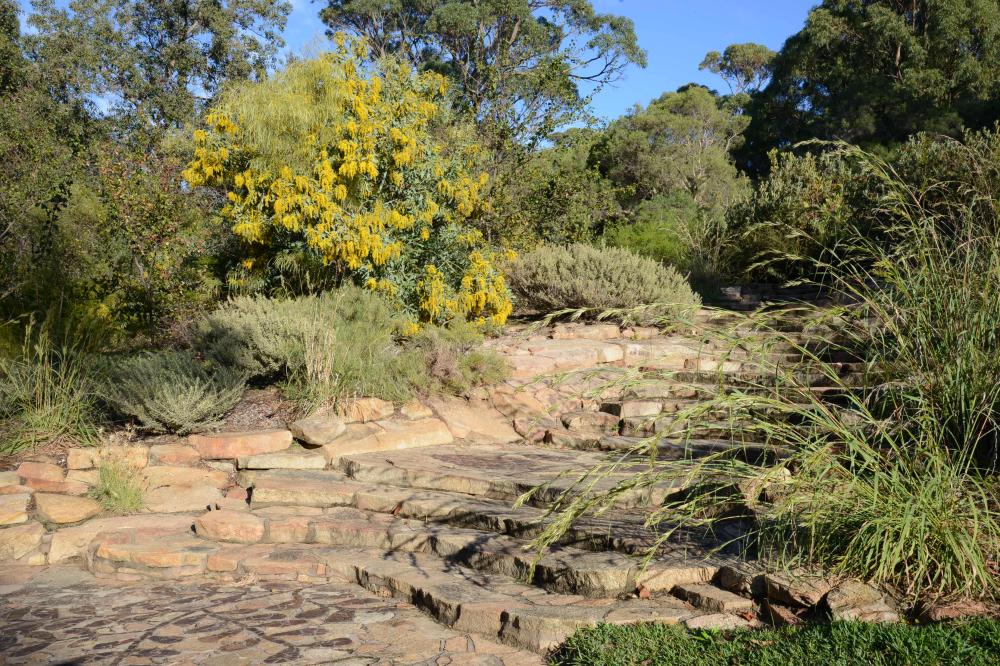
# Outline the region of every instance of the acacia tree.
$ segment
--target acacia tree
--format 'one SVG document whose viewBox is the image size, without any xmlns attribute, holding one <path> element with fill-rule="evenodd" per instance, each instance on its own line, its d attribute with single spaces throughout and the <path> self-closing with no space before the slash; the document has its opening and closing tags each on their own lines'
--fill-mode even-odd
<svg viewBox="0 0 1000 666">
<path fill-rule="evenodd" d="M 295 62 L 266 81 L 231 87 L 206 117 L 206 127 L 195 132 L 196 151 L 184 178 L 191 184 L 221 188 L 230 203 L 221 211 L 243 243 L 245 277 L 268 273 L 279 259 L 302 254 L 313 257 L 337 280 L 350 280 L 387 296 L 412 315 L 411 328 L 417 320 L 439 323 L 462 317 L 478 324 L 502 325 L 511 311 L 511 301 L 492 252 L 469 222 L 483 205 L 480 194 L 488 179 L 473 170 L 477 148 L 460 124 L 453 121 L 445 99 L 446 79 L 430 71 L 417 75 L 409 65 L 388 58 L 367 69 L 365 44 L 338 35 L 334 51 L 314 60 Z"/>
<path fill-rule="evenodd" d="M 64 95 L 95 98 L 107 105 L 126 129 L 154 135 L 192 120 L 226 81 L 261 78 L 272 64 L 282 43 L 280 35 L 291 7 L 288 2 L 267 0 L 73 0 L 63 7 L 52 0 L 33 0 L 33 13 L 28 20 L 35 30 L 28 43 L 33 58 L 43 63 L 54 80 L 52 85 Z"/>
<path fill-rule="evenodd" d="M 639 48 L 631 19 L 596 12 L 589 0 L 330 0 L 320 15 L 332 33 L 342 30 L 367 37 L 376 56 L 391 54 L 406 60 L 418 68 L 439 71 L 456 83 L 458 103 L 472 115 L 492 148 L 510 160 L 512 148 L 522 148 L 522 156 L 556 129 L 580 117 L 586 106 L 586 97 L 619 78 L 628 64 L 646 65 L 645 53 Z"/>
</svg>

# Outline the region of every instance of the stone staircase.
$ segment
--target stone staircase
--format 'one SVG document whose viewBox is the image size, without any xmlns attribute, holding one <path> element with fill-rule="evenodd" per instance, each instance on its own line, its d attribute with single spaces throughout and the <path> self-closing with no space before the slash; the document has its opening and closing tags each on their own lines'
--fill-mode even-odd
<svg viewBox="0 0 1000 666">
<path fill-rule="evenodd" d="M 411 603 L 447 626 L 544 654 L 578 628 L 602 623 L 682 623 L 692 628 L 747 628 L 773 616 L 758 593 L 764 581 L 735 556 L 718 554 L 705 536 L 676 531 L 644 566 L 641 556 L 655 543 L 656 531 L 644 525 L 648 511 L 685 487 L 679 482 L 661 483 L 625 494 L 608 512 L 579 519 L 559 542 L 540 556 L 530 545 L 553 519 L 545 509 L 563 493 L 572 491 L 580 473 L 628 450 L 655 433 L 662 460 L 727 451 L 764 465 L 783 452 L 746 437 L 727 415 L 674 441 L 670 436 L 682 425 L 674 418 L 721 390 L 765 390 L 768 369 L 796 360 L 787 348 L 763 359 L 721 348 L 695 333 L 660 336 L 654 330 L 610 325 L 561 324 L 546 330 L 519 330 L 494 344 L 513 366 L 513 379 L 464 399 L 432 399 L 398 408 L 379 401 L 360 401 L 344 414 L 295 422 L 288 431 L 196 435 L 155 456 L 195 467 L 232 465 L 229 491 L 201 496 L 194 489 L 180 514 L 101 519 L 47 535 L 32 556 L 41 563 L 80 556 L 95 575 L 121 578 L 210 576 L 235 581 L 258 578 L 348 582 Z M 608 489 L 647 463 L 626 453 L 612 474 L 593 482 L 592 490 Z M 647 370 L 643 382 L 619 382 L 639 367 Z M 861 370 L 846 360 L 841 370 L 847 378 Z M 513 508 L 519 496 L 540 487 L 524 505 Z M 818 390 L 835 388 L 815 377 Z"/>
</svg>

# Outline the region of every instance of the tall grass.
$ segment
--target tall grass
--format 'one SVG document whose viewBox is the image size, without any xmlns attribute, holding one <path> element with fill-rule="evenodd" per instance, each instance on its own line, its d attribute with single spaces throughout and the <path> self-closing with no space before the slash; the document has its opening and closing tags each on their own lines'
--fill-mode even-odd
<svg viewBox="0 0 1000 666">
<path fill-rule="evenodd" d="M 40 324 L 32 319 L 24 327 L 21 348 L 9 357 L 0 357 L 0 454 L 9 455 L 40 443 L 60 439 L 68 439 L 88 444 L 95 439 L 95 396 L 88 372 L 87 355 L 91 345 L 91 332 L 78 322 L 65 323 L 65 330 L 58 333 L 52 329 L 51 318 Z M 7 325 L 16 328 L 17 321 Z"/>
<path fill-rule="evenodd" d="M 590 470 L 552 508 L 554 519 L 537 543 L 543 547 L 557 540 L 580 515 L 606 510 L 633 488 L 680 481 L 687 490 L 650 511 L 647 524 L 658 532 L 657 546 L 669 541 L 679 530 L 719 531 L 719 516 L 735 514 L 753 525 L 738 542 L 722 537 L 723 546 L 738 546 L 772 566 L 815 565 L 891 587 L 913 601 L 931 602 L 953 596 L 995 597 L 1000 589 L 1000 526 L 995 479 L 1000 412 L 1000 190 L 975 174 L 990 170 L 985 163 L 963 182 L 907 183 L 886 162 L 846 146 L 879 185 L 870 205 L 883 224 L 878 239 L 859 232 L 828 252 L 817 268 L 824 284 L 845 305 L 826 309 L 803 306 L 793 317 L 811 322 L 812 339 L 806 342 L 766 315 L 747 317 L 736 330 L 717 335 L 717 343 L 755 338 L 770 341 L 757 348 L 760 379 L 744 381 L 677 415 L 681 442 L 692 439 L 696 428 L 720 412 L 730 414 L 745 441 L 761 442 L 785 454 L 769 467 L 744 462 L 738 450 L 672 461 L 660 460 L 658 436 L 639 442 L 633 451 Z M 595 482 L 642 455 L 649 463 L 609 491 L 592 492 Z M 793 364 L 771 361 L 773 350 L 795 351 L 803 360 Z M 844 377 L 843 358 L 860 360 L 860 375 Z M 832 389 L 823 393 L 811 389 L 818 379 Z M 970 161 L 983 157 L 970 151 Z"/>
</svg>

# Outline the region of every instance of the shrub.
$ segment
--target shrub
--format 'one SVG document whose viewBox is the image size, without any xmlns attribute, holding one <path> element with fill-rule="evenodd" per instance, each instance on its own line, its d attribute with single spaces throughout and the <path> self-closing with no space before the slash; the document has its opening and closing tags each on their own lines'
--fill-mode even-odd
<svg viewBox="0 0 1000 666">
<path fill-rule="evenodd" d="M 496 268 L 493 253 L 471 222 L 483 205 L 481 194 L 488 177 L 474 171 L 478 151 L 467 129 L 448 115 L 445 78 L 431 71 L 416 74 L 411 68 L 389 58 L 364 66 L 365 44 L 338 34 L 334 51 L 314 60 L 295 62 L 268 80 L 233 86 L 206 117 L 207 128 L 195 131 L 196 151 L 185 177 L 192 184 L 223 188 L 230 203 L 221 211 L 247 249 L 243 266 L 250 276 L 271 270 L 277 255 L 305 252 L 322 261 L 327 273 L 389 296 L 415 320 L 442 324 L 458 317 L 479 323 L 502 324 L 511 310 L 503 276 Z"/>
<path fill-rule="evenodd" d="M 200 362 L 187 352 L 165 351 L 161 352 L 147 352 L 110 361 L 101 394 L 104 400 L 118 413 L 136 418 L 143 427 L 149 430 L 185 434 L 210 428 L 242 398 L 247 375 L 242 369 L 221 367 Z"/>
<path fill-rule="evenodd" d="M 599 316 L 610 311 L 633 310 L 627 317 L 643 322 L 668 321 L 690 317 L 701 303 L 682 276 L 674 269 L 619 248 L 598 248 L 582 244 L 567 246 L 543 246 L 516 259 L 509 268 L 509 279 L 512 289 L 522 307 L 545 312 L 569 309 L 586 310 L 585 316 Z"/>
<path fill-rule="evenodd" d="M 0 454 L 11 454 L 36 444 L 65 437 L 80 442 L 89 443 L 95 436 L 95 398 L 92 381 L 87 372 L 86 346 L 88 333 L 84 329 L 71 324 L 62 336 L 65 342 L 59 343 L 48 322 L 38 326 L 32 320 L 25 329 L 20 350 L 11 357 L 0 357 Z"/>
<path fill-rule="evenodd" d="M 125 514 L 136 513 L 142 509 L 143 503 L 143 485 L 140 472 L 123 457 L 119 456 L 103 456 L 98 467 L 98 482 L 90 494 L 101 503 L 105 511 L 116 514 Z"/>
<path fill-rule="evenodd" d="M 286 299 L 247 297 L 233 298 L 193 326 L 193 345 L 217 363 L 245 371 L 251 378 L 285 381 L 285 393 L 309 407 L 363 395 L 398 401 L 410 398 L 416 392 L 460 392 L 476 384 L 500 378 L 504 367 L 498 356 L 479 350 L 483 335 L 470 324 L 457 320 L 448 328 L 428 325 L 409 338 L 397 341 L 394 336 L 402 321 L 382 297 L 350 285 L 324 294 Z"/>
</svg>

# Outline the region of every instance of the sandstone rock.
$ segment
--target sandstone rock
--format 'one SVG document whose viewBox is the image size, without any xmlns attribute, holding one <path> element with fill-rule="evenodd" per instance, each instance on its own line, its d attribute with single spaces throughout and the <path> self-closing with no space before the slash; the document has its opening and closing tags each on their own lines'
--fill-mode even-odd
<svg viewBox="0 0 1000 666">
<path fill-rule="evenodd" d="M 453 439 L 452 434 L 441 420 L 431 418 L 411 421 L 384 421 L 366 424 L 354 424 L 340 437 L 322 448 L 328 460 L 333 461 L 344 455 L 378 451 L 387 451 L 444 444 L 450 443 Z"/>
<path fill-rule="evenodd" d="M 259 542 L 263 539 L 265 531 L 265 525 L 263 520 L 252 513 L 222 510 L 208 512 L 197 519 L 194 524 L 195 532 L 203 538 L 219 541 L 250 544 Z"/>
<path fill-rule="evenodd" d="M 622 337 L 637 340 L 648 340 L 657 337 L 661 332 L 655 327 L 649 327 L 635 326 L 622 331 Z"/>
<path fill-rule="evenodd" d="M 766 599 L 761 602 L 761 613 L 764 619 L 775 627 L 794 626 L 801 623 L 802 619 L 789 607 L 780 605 Z"/>
<path fill-rule="evenodd" d="M 606 340 L 615 339 L 621 336 L 621 332 L 618 326 L 614 324 L 596 324 L 562 323 L 554 325 L 551 335 L 551 339 L 573 339 Z"/>
<path fill-rule="evenodd" d="M 453 436 L 458 439 L 465 439 L 479 443 L 506 443 L 519 440 L 520 436 L 512 427 L 508 421 L 486 401 L 466 401 L 459 398 L 436 398 L 429 401 L 430 405 L 444 422 Z"/>
<path fill-rule="evenodd" d="M 427 406 L 416 400 L 412 400 L 402 404 L 400 411 L 403 416 L 410 419 L 421 419 L 435 416 L 434 415 L 433 411 Z"/>
<path fill-rule="evenodd" d="M 752 626 L 751 622 L 739 616 L 725 613 L 718 613 L 696 616 L 683 622 L 689 629 L 694 630 L 728 631 L 736 629 L 744 629 Z"/>
<path fill-rule="evenodd" d="M 149 450 L 144 446 L 130 445 L 122 446 L 106 446 L 98 448 L 72 448 L 67 453 L 67 467 L 71 470 L 80 470 L 98 467 L 103 460 L 112 459 L 119 460 L 134 468 L 142 468 L 148 464 Z"/>
<path fill-rule="evenodd" d="M 344 420 L 336 416 L 330 415 L 321 415 L 297 420 L 289 425 L 290 430 L 295 438 L 312 446 L 322 446 L 330 442 L 343 433 L 347 427 Z"/>
<path fill-rule="evenodd" d="M 763 579 L 759 574 L 730 565 L 721 566 L 714 580 L 721 587 L 732 592 L 746 596 L 751 595 L 763 594 Z"/>
<path fill-rule="evenodd" d="M 292 433 L 287 430 L 271 430 L 252 432 L 235 432 L 208 434 L 197 434 L 189 436 L 189 442 L 195 447 L 202 458 L 211 459 L 237 459 L 241 457 L 284 450 L 290 446 L 293 440 Z"/>
<path fill-rule="evenodd" d="M 29 494 L 33 493 L 33 489 L 27 486 L 17 484 L 13 485 L 0 485 L 0 495 L 6 495 Z"/>
<path fill-rule="evenodd" d="M 613 434 L 618 432 L 620 421 L 619 417 L 605 412 L 597 412 L 584 411 L 580 412 L 572 412 L 562 415 L 562 422 L 568 430 L 577 432 Z"/>
<path fill-rule="evenodd" d="M 236 485 L 237 486 L 232 486 L 226 490 L 225 497 L 242 501 L 246 501 L 249 497 L 249 494 L 246 488 Z"/>
<path fill-rule="evenodd" d="M 250 507 L 248 503 L 245 499 L 232 498 L 228 496 L 216 501 L 214 508 L 219 510 L 240 511 L 246 512 L 250 510 Z"/>
<path fill-rule="evenodd" d="M 28 518 L 27 509 L 31 499 L 31 494 L 25 493 L 15 494 L 0 495 L 0 526 L 14 525 L 27 522 Z"/>
<path fill-rule="evenodd" d="M 189 516 L 166 515 L 134 515 L 91 520 L 76 526 L 60 529 L 52 534 L 48 555 L 49 564 L 57 564 L 84 555 L 87 547 L 99 533 L 124 530 L 141 529 L 147 532 L 159 532 L 165 534 L 184 532 L 190 528 L 191 520 Z"/>
<path fill-rule="evenodd" d="M 147 488 L 152 489 L 164 486 L 182 486 L 186 487 L 206 485 L 221 489 L 230 485 L 229 475 L 222 471 L 183 466 L 155 465 L 147 468 L 142 472 Z"/>
<path fill-rule="evenodd" d="M 237 470 L 235 461 L 227 460 L 207 460 L 202 462 L 203 465 L 209 469 L 226 473 L 228 475 L 234 474 Z"/>
<path fill-rule="evenodd" d="M 627 400 L 620 402 L 607 402 L 602 404 L 600 408 L 601 411 L 623 418 L 653 416 L 660 414 L 664 410 L 661 402 L 653 401 Z"/>
<path fill-rule="evenodd" d="M 973 617 L 985 616 L 990 613 L 990 609 L 985 603 L 969 599 L 943 604 L 937 604 L 919 609 L 919 620 L 924 623 L 950 621 Z"/>
<path fill-rule="evenodd" d="M 199 486 L 164 486 L 147 491 L 144 496 L 144 505 L 147 510 L 154 513 L 177 513 L 203 511 L 223 497 L 221 492 L 217 487 L 206 485 Z"/>
<path fill-rule="evenodd" d="M 84 495 L 89 491 L 90 487 L 87 483 L 73 480 L 55 481 L 33 478 L 26 478 L 23 483 L 34 491 L 74 495 Z"/>
<path fill-rule="evenodd" d="M 46 531 L 40 523 L 33 523 L 11 527 L 0 530 L 0 561 L 8 562 L 20 559 L 37 548 L 41 543 Z"/>
<path fill-rule="evenodd" d="M 673 589 L 674 594 L 687 601 L 697 608 L 705 610 L 726 613 L 735 613 L 752 610 L 753 606 L 752 600 L 708 584 L 680 584 Z"/>
<path fill-rule="evenodd" d="M 344 420 L 348 422 L 364 422 L 380 420 L 391 416 L 395 410 L 394 405 L 390 402 L 373 397 L 368 397 L 355 400 L 341 408 L 339 411 Z"/>
<path fill-rule="evenodd" d="M 900 620 L 899 614 L 887 601 L 884 595 L 876 589 L 860 581 L 854 580 L 849 580 L 838 584 L 830 590 L 824 598 L 821 607 L 835 621 L 896 622 Z"/>
<path fill-rule="evenodd" d="M 238 468 L 245 469 L 325 469 L 327 462 L 326 458 L 320 453 L 309 453 L 301 450 L 256 455 L 238 459 Z"/>
<path fill-rule="evenodd" d="M 791 572 L 789 573 L 769 573 L 764 576 L 765 593 L 767 598 L 786 605 L 810 607 L 816 606 L 830 590 L 834 586 L 832 582 L 818 575 L 805 572 Z"/>
<path fill-rule="evenodd" d="M 16 485 L 20 484 L 21 480 L 20 476 L 18 475 L 16 471 L 0 471 L 0 485 L 4 486 L 9 485 Z"/>
<path fill-rule="evenodd" d="M 101 511 L 101 505 L 94 500 L 88 498 L 44 493 L 38 493 L 34 495 L 37 514 L 44 521 L 50 523 L 63 524 L 80 522 L 96 515 Z"/>
<path fill-rule="evenodd" d="M 199 453 L 195 447 L 189 445 L 177 443 L 169 444 L 155 445 L 149 448 L 149 459 L 151 464 L 158 465 L 169 465 L 173 466 L 182 465 L 194 465 L 198 463 L 200 459 Z"/>
<path fill-rule="evenodd" d="M 17 469 L 18 476 L 23 479 L 31 479 L 43 481 L 63 481 L 67 472 L 57 465 L 49 463 L 31 462 L 22 462 Z"/>
<path fill-rule="evenodd" d="M 71 481 L 75 482 L 84 483 L 90 486 L 94 486 L 98 484 L 99 480 L 99 470 L 95 469 L 72 469 L 67 472 L 67 481 Z"/>
<path fill-rule="evenodd" d="M 514 356 L 507 356 L 506 360 L 511 369 L 512 376 L 516 378 L 532 378 L 556 370 L 556 363 L 555 359 L 530 355 L 516 355 Z"/>
</svg>

